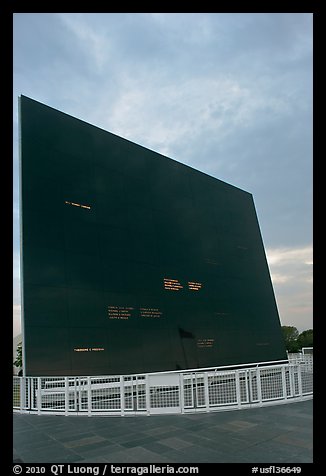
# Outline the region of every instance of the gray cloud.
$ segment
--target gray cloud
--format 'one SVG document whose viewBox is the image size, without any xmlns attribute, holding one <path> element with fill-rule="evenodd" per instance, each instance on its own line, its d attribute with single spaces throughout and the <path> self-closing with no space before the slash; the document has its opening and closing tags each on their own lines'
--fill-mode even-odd
<svg viewBox="0 0 326 476">
<path fill-rule="evenodd" d="M 312 278 L 313 280 L 313 250 L 312 246 L 304 246 L 306 247 L 286 248 L 267 248 L 266 252 L 278 305 L 282 325 L 295 325 L 300 332 L 306 329 L 309 321 L 312 328 L 312 322 L 307 318 L 313 314 Z"/>
</svg>

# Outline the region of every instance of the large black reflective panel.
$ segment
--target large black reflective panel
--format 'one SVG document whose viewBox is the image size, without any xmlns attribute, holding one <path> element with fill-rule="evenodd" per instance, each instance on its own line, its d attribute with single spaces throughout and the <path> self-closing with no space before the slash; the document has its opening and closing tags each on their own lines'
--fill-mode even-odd
<svg viewBox="0 0 326 476">
<path fill-rule="evenodd" d="M 274 295 L 252 196 L 248 193 L 177 162 L 28 98 L 23 95 L 20 99 L 22 240 L 23 258 L 22 274 L 23 322 L 26 375 L 96 375 L 164 371 L 286 359 Z"/>
</svg>

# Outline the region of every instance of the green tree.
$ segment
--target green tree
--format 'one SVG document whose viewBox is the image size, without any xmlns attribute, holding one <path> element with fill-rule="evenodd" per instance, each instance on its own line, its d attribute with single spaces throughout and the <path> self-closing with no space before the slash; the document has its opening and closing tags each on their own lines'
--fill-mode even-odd
<svg viewBox="0 0 326 476">
<path fill-rule="evenodd" d="M 17 346 L 17 352 L 16 359 L 13 364 L 14 364 L 14 366 L 18 368 L 22 368 L 22 342 L 20 342 Z"/>
<path fill-rule="evenodd" d="M 299 333 L 296 327 L 292 326 L 282 326 L 282 330 L 285 346 L 287 351 L 291 353 L 293 353 L 298 352 L 300 348 L 298 344 L 297 340 L 299 336 Z"/>
<path fill-rule="evenodd" d="M 300 334 L 297 339 L 297 342 L 300 349 L 303 347 L 313 347 L 313 329 L 310 329 L 306 330 L 301 333 Z"/>
</svg>

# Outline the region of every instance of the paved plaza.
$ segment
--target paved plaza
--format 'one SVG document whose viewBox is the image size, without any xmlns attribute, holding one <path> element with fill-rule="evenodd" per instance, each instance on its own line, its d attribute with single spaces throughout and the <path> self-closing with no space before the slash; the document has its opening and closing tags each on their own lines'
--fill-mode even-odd
<svg viewBox="0 0 326 476">
<path fill-rule="evenodd" d="M 233 411 L 175 415 L 114 417 L 35 415 L 15 413 L 13 417 L 14 443 L 13 462 L 36 463 L 218 463 L 310 463 L 314 460 L 312 455 L 313 439 L 313 399 L 301 402 Z"/>
</svg>

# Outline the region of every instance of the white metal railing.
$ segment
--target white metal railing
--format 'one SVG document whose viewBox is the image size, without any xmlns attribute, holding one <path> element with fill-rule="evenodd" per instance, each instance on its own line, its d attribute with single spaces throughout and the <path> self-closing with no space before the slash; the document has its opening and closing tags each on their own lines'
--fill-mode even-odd
<svg viewBox="0 0 326 476">
<path fill-rule="evenodd" d="M 301 355 L 300 359 L 289 358 L 289 360 L 276 363 L 260 363 L 243 366 L 224 367 L 207 369 L 197 369 L 185 371 L 117 376 L 55 377 L 13 377 L 13 411 L 43 414 L 47 413 L 69 415 L 73 414 L 86 415 L 144 415 L 218 411 L 245 408 L 309 399 L 313 397 L 313 360 L 311 356 L 306 357 Z"/>
</svg>

